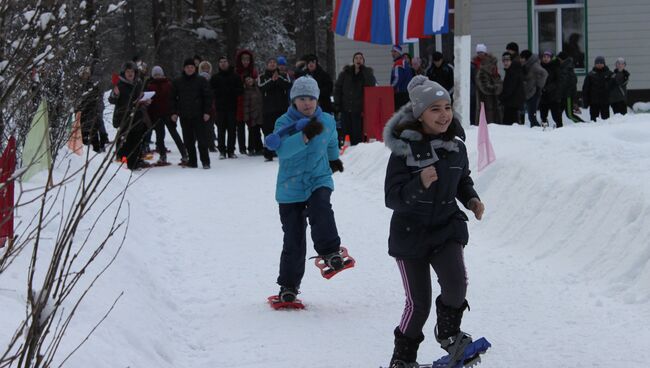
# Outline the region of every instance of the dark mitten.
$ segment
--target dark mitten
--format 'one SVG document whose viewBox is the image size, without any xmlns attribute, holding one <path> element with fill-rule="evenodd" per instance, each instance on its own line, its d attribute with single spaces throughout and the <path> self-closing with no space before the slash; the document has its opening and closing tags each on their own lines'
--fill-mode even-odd
<svg viewBox="0 0 650 368">
<path fill-rule="evenodd" d="M 312 118 L 305 126 L 302 130 L 303 133 L 308 140 L 310 140 L 319 134 L 323 131 L 323 126 L 321 122 L 319 122 L 316 118 Z"/>
<path fill-rule="evenodd" d="M 335 159 L 337 160 L 329 161 L 329 163 L 332 173 L 339 172 L 343 172 L 344 170 L 343 164 L 341 160 L 339 159 Z"/>
</svg>

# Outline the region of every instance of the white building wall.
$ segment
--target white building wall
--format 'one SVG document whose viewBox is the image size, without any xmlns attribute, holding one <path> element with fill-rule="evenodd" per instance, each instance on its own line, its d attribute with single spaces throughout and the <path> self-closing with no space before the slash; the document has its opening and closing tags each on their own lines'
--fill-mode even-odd
<svg viewBox="0 0 650 368">
<path fill-rule="evenodd" d="M 511 42 L 515 42 L 519 45 L 520 51 L 528 48 L 528 30 L 527 1 L 523 0 L 472 0 L 471 7 L 472 14 L 471 19 L 472 55 L 477 44 L 482 43 L 486 45 L 489 53 L 495 56 L 500 62 L 502 53 L 505 52 L 506 45 Z"/>
<path fill-rule="evenodd" d="M 593 62 L 596 56 L 604 56 L 610 69 L 615 69 L 615 59 L 621 56 L 626 59 L 628 70 L 631 74 L 628 89 L 650 89 L 650 0 L 622 0 L 613 2 L 609 0 L 588 0 L 588 62 L 589 68 L 593 68 Z M 579 88 L 583 87 L 580 81 Z"/>
</svg>

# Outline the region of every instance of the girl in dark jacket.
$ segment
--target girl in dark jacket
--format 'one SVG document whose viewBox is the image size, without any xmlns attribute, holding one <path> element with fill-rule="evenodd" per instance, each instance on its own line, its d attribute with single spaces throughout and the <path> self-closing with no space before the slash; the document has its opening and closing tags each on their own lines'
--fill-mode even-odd
<svg viewBox="0 0 650 368">
<path fill-rule="evenodd" d="M 146 115 L 146 107 L 150 101 L 141 101 L 143 86 L 137 75 L 137 69 L 134 63 L 127 62 L 124 66 L 118 82 L 111 92 L 108 102 L 115 105 L 113 117 L 113 126 L 118 129 L 116 136 L 117 158 L 122 159 L 126 156 L 128 169 L 135 170 L 141 167 L 146 167 L 147 165 L 141 158 L 141 145 L 148 127 L 146 125 L 145 119 L 149 119 Z"/>
<path fill-rule="evenodd" d="M 408 86 L 410 102 L 399 110 L 388 122 L 384 130 L 384 141 L 392 152 L 388 164 L 385 183 L 385 205 L 394 211 L 391 221 L 389 240 L 389 254 L 397 259 L 406 295 L 406 305 L 400 325 L 394 329 L 395 343 L 390 368 L 416 367 L 417 350 L 424 337 L 422 330 L 429 314 L 432 302 L 431 267 L 435 270 L 442 292 L 435 300 L 437 319 L 435 335 L 437 341 L 451 354 L 462 351 L 472 341 L 470 336 L 460 330 L 462 314 L 468 305 L 465 299 L 467 286 L 467 281 L 463 255 L 463 250 L 468 241 L 467 217 L 457 204 L 457 199 L 480 220 L 485 209 L 472 185 L 466 148 L 455 136 L 465 137 L 459 122 L 454 116 L 448 92 L 441 86 L 423 76 L 415 76 Z"/>
</svg>

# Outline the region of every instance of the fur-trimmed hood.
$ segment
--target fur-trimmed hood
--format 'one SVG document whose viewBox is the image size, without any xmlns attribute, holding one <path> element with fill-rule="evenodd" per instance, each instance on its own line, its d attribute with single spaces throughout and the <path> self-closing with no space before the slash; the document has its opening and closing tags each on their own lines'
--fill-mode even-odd
<svg viewBox="0 0 650 368">
<path fill-rule="evenodd" d="M 415 142 L 422 141 L 424 137 L 423 133 L 417 129 L 414 123 L 418 120 L 413 114 L 412 106 L 410 102 L 403 106 L 389 119 L 384 128 L 383 133 L 384 144 L 396 155 L 406 157 L 411 153 L 410 143 Z M 465 132 L 461 125 L 459 116 L 455 113 L 449 128 L 454 130 L 454 135 L 464 141 L 465 139 Z M 407 126 L 398 137 L 397 133 L 397 127 Z"/>
</svg>

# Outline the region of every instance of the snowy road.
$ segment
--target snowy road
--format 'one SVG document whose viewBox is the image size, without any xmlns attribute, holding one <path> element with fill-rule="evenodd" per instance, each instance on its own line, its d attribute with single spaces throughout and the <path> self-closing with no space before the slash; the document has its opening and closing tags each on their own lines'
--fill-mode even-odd
<svg viewBox="0 0 650 368">
<path fill-rule="evenodd" d="M 386 254 L 390 211 L 383 205 L 383 181 L 388 151 L 379 143 L 351 148 L 343 157 L 346 172 L 335 175 L 334 210 L 342 240 L 357 261 L 356 267 L 326 281 L 310 261 L 301 289 L 306 311 L 273 311 L 265 302 L 266 297 L 277 292 L 276 277 L 282 237 L 274 189 L 277 164 L 250 157 L 219 161 L 213 153 L 212 170 L 183 169 L 177 166 L 151 169 L 129 191 L 131 221 L 126 248 L 98 286 L 77 324 L 84 327 L 70 337 L 81 337 L 119 291 L 126 291 L 115 310 L 80 352 L 71 359 L 71 366 L 116 367 L 321 367 L 376 367 L 387 364 L 392 351 L 392 330 L 400 319 L 404 301 L 400 277 L 394 260 Z M 477 337 L 486 336 L 494 346 L 484 358 L 481 367 L 645 367 L 650 360 L 648 323 L 650 319 L 650 192 L 650 149 L 642 137 L 650 137 L 649 121 L 639 116 L 591 126 L 573 126 L 549 132 L 521 127 L 490 127 L 498 160 L 481 174 L 474 174 L 477 189 L 487 207 L 483 221 L 470 220 L 470 243 L 466 249 L 471 311 L 464 314 L 463 329 Z M 443 354 L 433 338 L 434 319 L 425 326 L 426 341 L 420 347 L 419 362 L 427 363 Z M 470 161 L 476 163 L 476 129 L 467 130 Z"/>
</svg>

